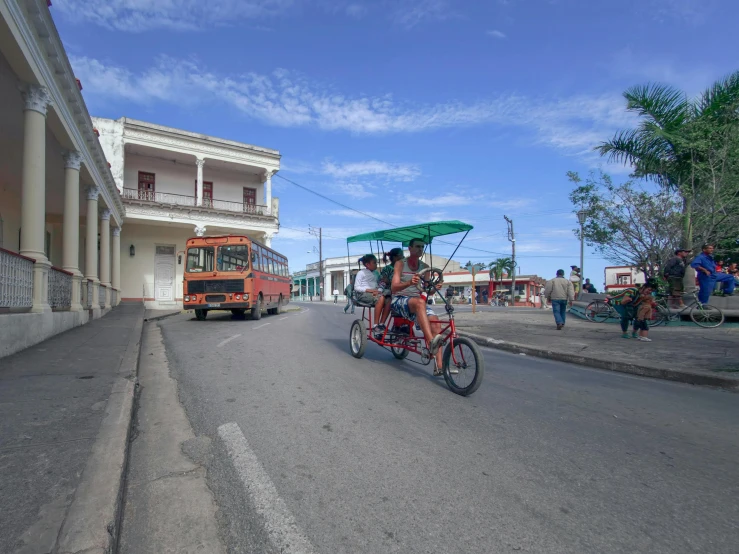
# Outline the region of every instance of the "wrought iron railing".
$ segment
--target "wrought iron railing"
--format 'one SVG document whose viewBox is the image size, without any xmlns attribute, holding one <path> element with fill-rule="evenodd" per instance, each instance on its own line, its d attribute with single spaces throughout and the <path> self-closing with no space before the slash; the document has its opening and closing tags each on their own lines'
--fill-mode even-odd
<svg viewBox="0 0 739 554">
<path fill-rule="evenodd" d="M 86 292 L 84 306 L 87 309 L 92 309 L 93 301 L 94 289 L 94 285 L 93 281 L 88 279 L 86 282 Z"/>
<path fill-rule="evenodd" d="M 72 273 L 53 267 L 51 267 L 49 272 L 48 287 L 48 301 L 52 310 L 61 310 L 70 308 L 72 299 Z"/>
<path fill-rule="evenodd" d="M 33 306 L 33 269 L 35 260 L 0 248 L 0 308 L 24 308 Z"/>
<path fill-rule="evenodd" d="M 269 215 L 269 211 L 267 206 L 243 202 L 238 202 L 204 198 L 201 205 L 197 206 L 197 197 L 168 193 L 139 190 L 131 188 L 123 188 L 122 195 L 122 199 L 134 200 L 179 206 L 204 208 L 225 211 L 243 213 L 254 215 Z"/>
<path fill-rule="evenodd" d="M 100 284 L 99 286 L 98 295 L 98 302 L 100 307 L 104 309 L 106 302 L 106 297 L 107 287 L 104 285 Z"/>
</svg>

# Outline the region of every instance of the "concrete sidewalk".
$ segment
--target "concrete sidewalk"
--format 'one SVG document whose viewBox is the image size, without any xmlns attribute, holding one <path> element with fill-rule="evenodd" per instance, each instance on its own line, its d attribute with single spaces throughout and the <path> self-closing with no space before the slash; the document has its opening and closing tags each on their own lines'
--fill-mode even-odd
<svg viewBox="0 0 739 554">
<path fill-rule="evenodd" d="M 106 552 L 115 545 L 123 474 L 125 465 L 144 312 L 143 305 L 123 303 L 102 318 L 68 331 L 11 356 L 0 359 L 0 516 L 0 553 Z"/>
<path fill-rule="evenodd" d="M 551 310 L 518 308 L 498 312 L 488 311 L 481 313 L 455 312 L 455 318 L 459 332 L 475 339 L 479 344 L 504 350 L 610 370 L 695 384 L 721 387 L 732 390 L 739 390 L 739 327 L 725 326 L 713 329 L 704 329 L 694 325 L 658 327 L 650 330 L 649 335 L 653 342 L 648 343 L 630 339 L 622 339 L 619 325 L 592 323 L 569 314 L 565 328 L 557 332 Z"/>
</svg>

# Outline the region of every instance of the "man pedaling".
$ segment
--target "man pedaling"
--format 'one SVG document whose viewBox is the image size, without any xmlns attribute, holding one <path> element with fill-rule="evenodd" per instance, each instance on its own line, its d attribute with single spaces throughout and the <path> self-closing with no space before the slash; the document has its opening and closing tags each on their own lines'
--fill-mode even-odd
<svg viewBox="0 0 739 554">
<path fill-rule="evenodd" d="M 421 279 L 417 272 L 429 266 L 420 260 L 425 248 L 425 242 L 421 239 L 411 239 L 409 246 L 409 257 L 395 262 L 391 288 L 392 294 L 391 309 L 396 315 L 414 322 L 420 327 L 428 344 L 429 351 L 436 361 L 435 375 L 441 374 L 442 368 L 442 354 L 440 347 L 444 338 L 440 335 L 441 325 L 438 318 L 426 302 L 417 286 Z"/>
</svg>

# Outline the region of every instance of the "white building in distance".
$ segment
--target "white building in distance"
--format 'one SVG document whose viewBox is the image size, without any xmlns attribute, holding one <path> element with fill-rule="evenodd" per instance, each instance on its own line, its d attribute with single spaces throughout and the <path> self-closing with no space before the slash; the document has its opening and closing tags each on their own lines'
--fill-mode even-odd
<svg viewBox="0 0 739 554">
<path fill-rule="evenodd" d="M 183 268 L 181 258 L 187 239 L 195 236 L 241 233 L 268 246 L 279 227 L 279 200 L 271 195 L 271 178 L 280 168 L 280 155 L 278 151 L 122 117 L 118 120 L 92 118 L 100 137 L 100 142 L 111 167 L 112 175 L 125 207 L 125 216 L 121 234 L 121 293 L 123 300 L 143 301 L 148 308 L 159 309 L 182 305 Z"/>
</svg>

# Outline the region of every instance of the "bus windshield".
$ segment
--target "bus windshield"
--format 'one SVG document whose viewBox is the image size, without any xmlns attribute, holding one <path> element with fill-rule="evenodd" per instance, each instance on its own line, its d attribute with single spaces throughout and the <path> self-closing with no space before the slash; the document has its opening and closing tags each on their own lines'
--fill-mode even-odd
<svg viewBox="0 0 739 554">
<path fill-rule="evenodd" d="M 186 272 L 212 272 L 214 268 L 214 247 L 196 247 L 187 249 L 187 259 Z"/>
<path fill-rule="evenodd" d="M 242 272 L 249 268 L 249 249 L 247 245 L 228 245 L 219 247 L 217 269 L 224 272 L 237 271 Z"/>
</svg>

